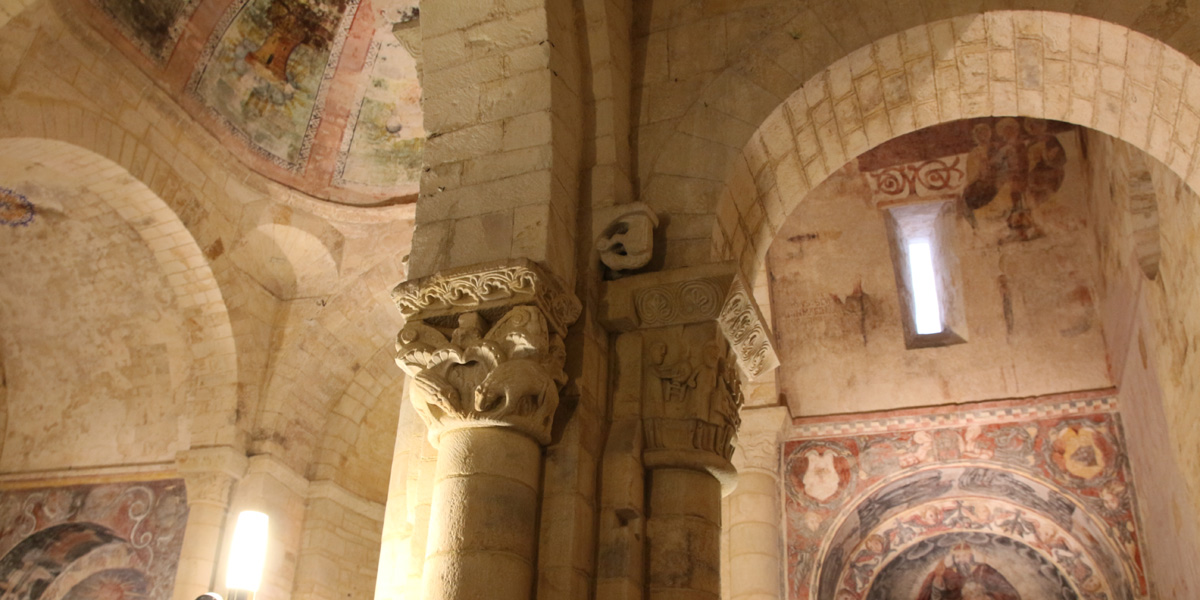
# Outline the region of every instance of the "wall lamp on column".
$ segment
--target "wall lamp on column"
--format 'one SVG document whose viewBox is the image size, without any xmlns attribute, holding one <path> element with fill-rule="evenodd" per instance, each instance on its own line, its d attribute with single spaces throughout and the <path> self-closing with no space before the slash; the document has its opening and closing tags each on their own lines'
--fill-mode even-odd
<svg viewBox="0 0 1200 600">
<path fill-rule="evenodd" d="M 226 585 L 229 589 L 229 600 L 252 600 L 261 583 L 267 548 L 269 516 L 261 512 L 247 510 L 240 513 L 236 524 L 227 568 Z"/>
</svg>

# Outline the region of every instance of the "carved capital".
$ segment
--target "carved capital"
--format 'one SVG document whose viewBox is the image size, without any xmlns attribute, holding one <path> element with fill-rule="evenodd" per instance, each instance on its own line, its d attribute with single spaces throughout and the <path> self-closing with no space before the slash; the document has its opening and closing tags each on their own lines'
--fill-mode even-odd
<svg viewBox="0 0 1200 600">
<path fill-rule="evenodd" d="M 207 504 L 224 508 L 228 507 L 233 485 L 246 474 L 248 460 L 244 453 L 226 446 L 186 450 L 176 455 L 176 468 L 184 480 L 189 504 Z"/>
<path fill-rule="evenodd" d="M 735 279 L 719 316 L 720 327 L 735 353 L 738 364 L 750 378 L 758 378 L 779 366 L 779 360 L 774 348 L 772 336 L 758 307 L 745 282 L 740 277 Z"/>
<path fill-rule="evenodd" d="M 738 436 L 737 450 L 732 461 L 739 471 L 752 470 L 768 473 L 775 477 L 779 477 L 779 450 L 781 446 L 781 434 L 791 421 L 787 406 L 773 406 L 758 408 L 744 408 L 741 413 L 742 421 Z"/>
<path fill-rule="evenodd" d="M 508 309 L 492 323 L 479 312 L 466 312 L 458 315 L 456 328 L 440 327 L 428 322 L 412 320 L 399 332 L 396 363 L 412 377 L 410 396 L 418 413 L 430 428 L 431 441 L 436 442 L 444 431 L 470 427 L 512 427 L 544 444 L 549 443 L 552 421 L 559 402 L 559 390 L 567 379 L 564 372 L 565 352 L 561 336 L 549 326 L 545 313 L 538 306 L 516 306 Z"/>
<path fill-rule="evenodd" d="M 524 259 L 511 259 L 502 261 L 445 271 L 420 279 L 402 283 L 393 290 L 393 299 L 402 314 L 410 321 L 422 320 L 453 328 L 455 316 L 472 311 L 490 319 L 497 320 L 513 305 L 533 305 L 539 309 L 548 323 L 558 335 L 565 335 L 567 328 L 580 316 L 581 304 L 572 294 L 565 292 L 557 280 L 534 262 Z"/>
<path fill-rule="evenodd" d="M 668 328 L 646 333 L 643 403 L 644 435 L 646 462 L 648 466 L 679 466 L 706 469 L 724 481 L 732 478 L 733 470 L 729 461 L 732 456 L 740 420 L 742 397 L 734 360 L 722 338 L 711 323 L 686 327 Z"/>
</svg>

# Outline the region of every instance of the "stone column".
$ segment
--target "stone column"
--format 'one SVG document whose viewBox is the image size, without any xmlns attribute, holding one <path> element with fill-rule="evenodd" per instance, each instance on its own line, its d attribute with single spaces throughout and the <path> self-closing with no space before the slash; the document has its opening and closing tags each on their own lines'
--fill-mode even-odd
<svg viewBox="0 0 1200 600">
<path fill-rule="evenodd" d="M 438 449 L 422 587 L 423 600 L 529 600 L 533 587 L 542 450 L 549 442 L 561 386 L 565 383 L 563 333 L 580 312 L 578 300 L 564 293 L 548 274 L 531 262 L 516 260 L 449 272 L 399 286 L 393 295 L 408 321 L 399 334 L 397 363 L 413 378 L 409 393 L 415 409 L 430 428 L 430 440 Z"/>
<path fill-rule="evenodd" d="M 648 472 L 649 502 L 646 527 L 648 566 L 647 588 L 649 600 L 719 600 L 720 592 L 721 497 L 736 485 L 736 473 L 730 460 L 739 420 L 741 397 L 733 359 L 714 322 L 645 332 L 649 352 L 643 400 L 644 460 Z"/>
<path fill-rule="evenodd" d="M 721 588 L 721 499 L 735 488 L 738 476 L 730 460 L 735 448 L 742 401 L 740 379 L 769 372 L 777 363 L 768 332 L 757 307 L 730 263 L 629 276 L 607 283 L 600 318 L 617 335 L 617 380 L 613 397 L 614 412 L 624 418 L 633 413 L 634 397 L 643 435 L 639 445 L 621 441 L 624 432 L 609 433 L 620 442 L 612 447 L 640 451 L 647 489 L 645 506 L 627 495 L 606 493 L 601 519 L 628 524 L 645 514 L 644 589 L 649 600 L 719 600 Z M 611 568 L 611 576 L 601 569 L 603 586 L 597 585 L 598 598 L 613 599 L 629 597 L 630 585 L 643 580 L 632 563 L 643 558 L 639 553 L 628 551 L 622 539 L 601 539 L 601 566 Z M 626 470 L 615 455 L 606 457 L 605 470 Z"/>
<path fill-rule="evenodd" d="M 189 510 L 175 582 L 173 600 L 191 600 L 224 584 L 214 579 L 218 569 L 224 530 L 227 523 L 233 486 L 244 476 L 248 461 L 244 454 L 229 447 L 214 447 L 181 452 L 177 457 L 177 468 L 185 481 Z"/>
<path fill-rule="evenodd" d="M 738 488 L 726 499 L 730 506 L 730 521 L 726 527 L 729 537 L 730 600 L 778 600 L 782 598 L 784 568 L 782 544 L 782 517 L 779 449 L 781 432 L 789 421 L 788 409 L 781 406 L 743 409 L 738 445 L 733 460 L 739 474 Z"/>
</svg>

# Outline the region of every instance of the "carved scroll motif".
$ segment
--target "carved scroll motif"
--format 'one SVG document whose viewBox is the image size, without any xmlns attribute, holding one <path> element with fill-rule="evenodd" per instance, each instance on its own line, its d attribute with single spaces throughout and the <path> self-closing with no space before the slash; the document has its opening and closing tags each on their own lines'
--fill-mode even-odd
<svg viewBox="0 0 1200 600">
<path fill-rule="evenodd" d="M 580 316 L 581 304 L 573 295 L 563 292 L 553 277 L 531 261 L 515 260 L 441 273 L 419 280 L 400 284 L 393 292 L 393 299 L 403 315 L 410 320 L 452 315 L 464 312 L 522 304 L 533 304 L 542 310 L 550 325 L 561 335 Z"/>
<path fill-rule="evenodd" d="M 738 364 L 752 378 L 758 377 L 777 367 L 779 363 L 771 335 L 764 323 L 763 318 L 742 280 L 736 280 L 718 318 L 721 328 L 737 357 Z"/>
<path fill-rule="evenodd" d="M 396 363 L 413 378 L 410 394 L 418 413 L 429 427 L 432 439 L 449 429 L 490 426 L 513 427 L 544 444 L 549 443 L 552 421 L 559 402 L 559 390 L 567 379 L 564 372 L 565 352 L 561 336 L 551 330 L 542 311 L 535 306 L 515 306 L 492 324 L 475 311 L 460 314 L 456 328 L 449 332 L 419 321 L 410 322 L 399 332 Z"/>
<path fill-rule="evenodd" d="M 634 294 L 634 304 L 641 326 L 664 326 L 713 319 L 718 316 L 721 305 L 721 286 L 715 281 L 707 278 L 659 285 L 639 290 Z"/>
</svg>

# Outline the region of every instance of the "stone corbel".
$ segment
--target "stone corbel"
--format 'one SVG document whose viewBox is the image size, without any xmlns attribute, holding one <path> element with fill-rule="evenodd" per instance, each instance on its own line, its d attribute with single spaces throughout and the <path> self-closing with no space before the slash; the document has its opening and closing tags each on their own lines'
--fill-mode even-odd
<svg viewBox="0 0 1200 600">
<path fill-rule="evenodd" d="M 596 222 L 602 225 L 602 229 L 595 234 L 596 248 L 600 255 L 601 262 L 614 272 L 628 271 L 640 268 L 649 263 L 653 254 L 653 235 L 658 223 L 657 215 L 646 204 L 638 202 L 608 207 L 597 211 Z"/>
<path fill-rule="evenodd" d="M 510 427 L 544 444 L 549 444 L 553 419 L 559 402 L 559 391 L 566 382 L 563 334 L 580 312 L 578 300 L 567 294 L 541 269 L 529 261 L 511 261 L 446 273 L 399 286 L 393 296 L 408 320 L 398 335 L 396 363 L 412 377 L 410 395 L 418 413 L 430 429 L 430 441 L 435 443 L 445 431 L 473 427 Z"/>
</svg>

